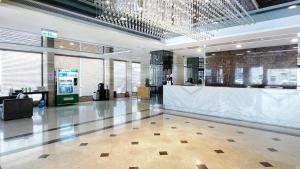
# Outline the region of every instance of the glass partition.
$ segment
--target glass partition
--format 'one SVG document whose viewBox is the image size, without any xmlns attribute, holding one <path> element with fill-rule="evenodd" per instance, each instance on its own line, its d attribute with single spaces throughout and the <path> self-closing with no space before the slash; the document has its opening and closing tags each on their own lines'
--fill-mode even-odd
<svg viewBox="0 0 300 169">
<path fill-rule="evenodd" d="M 132 92 L 137 92 L 137 88 L 140 86 L 141 82 L 141 64 L 139 63 L 132 63 Z"/>
<path fill-rule="evenodd" d="M 124 61 L 114 61 L 114 67 L 113 65 L 114 71 L 113 70 L 114 76 L 114 91 L 116 91 L 118 93 L 125 93 L 126 91 L 127 86 L 126 85 L 127 77 L 126 79 L 127 74 L 126 69 L 126 62 Z"/>
</svg>

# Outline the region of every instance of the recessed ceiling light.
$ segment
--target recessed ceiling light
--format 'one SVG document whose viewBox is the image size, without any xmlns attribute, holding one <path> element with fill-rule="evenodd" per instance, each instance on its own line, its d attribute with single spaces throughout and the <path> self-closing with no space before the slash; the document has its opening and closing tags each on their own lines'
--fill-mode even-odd
<svg viewBox="0 0 300 169">
<path fill-rule="evenodd" d="M 121 17 L 120 20 L 122 21 L 126 21 L 128 19 L 124 17 Z"/>
<path fill-rule="evenodd" d="M 202 49 L 200 48 L 197 49 L 198 52 L 202 52 Z"/>
<path fill-rule="evenodd" d="M 297 36 L 300 37 L 300 33 L 298 33 Z"/>
<path fill-rule="evenodd" d="M 287 8 L 289 9 L 293 9 L 297 8 L 297 5 L 292 5 Z"/>
<path fill-rule="evenodd" d="M 298 42 L 298 38 L 294 38 L 290 41 L 293 42 Z"/>
<path fill-rule="evenodd" d="M 70 42 L 69 45 L 73 46 L 75 44 L 72 42 Z"/>
<path fill-rule="evenodd" d="M 242 45 L 241 44 L 237 44 L 236 47 L 237 48 L 242 48 Z"/>
<path fill-rule="evenodd" d="M 64 48 L 64 46 L 60 45 L 59 48 Z"/>
<path fill-rule="evenodd" d="M 247 53 L 251 53 L 250 49 L 249 51 L 248 49 Z"/>
</svg>

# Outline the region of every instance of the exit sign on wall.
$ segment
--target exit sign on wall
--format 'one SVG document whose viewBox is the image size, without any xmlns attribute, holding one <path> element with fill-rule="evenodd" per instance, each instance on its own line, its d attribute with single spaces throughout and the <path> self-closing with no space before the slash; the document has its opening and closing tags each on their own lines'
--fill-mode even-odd
<svg viewBox="0 0 300 169">
<path fill-rule="evenodd" d="M 44 37 L 53 38 L 57 38 L 58 36 L 57 32 L 52 30 L 50 30 L 42 29 L 42 36 Z"/>
</svg>

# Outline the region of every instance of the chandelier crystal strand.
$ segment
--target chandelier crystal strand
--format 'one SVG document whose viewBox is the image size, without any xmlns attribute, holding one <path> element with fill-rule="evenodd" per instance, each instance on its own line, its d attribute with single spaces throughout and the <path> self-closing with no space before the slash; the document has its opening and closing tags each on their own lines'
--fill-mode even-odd
<svg viewBox="0 0 300 169">
<path fill-rule="evenodd" d="M 102 21 L 118 25 L 127 29 L 145 34 L 162 39 L 168 39 L 168 34 L 183 35 L 198 40 L 210 39 L 214 36 L 213 31 L 227 27 L 255 23 L 245 8 L 254 2 L 251 1 L 241 4 L 239 0 L 95 0 L 94 3 L 96 7 L 96 18 Z"/>
</svg>

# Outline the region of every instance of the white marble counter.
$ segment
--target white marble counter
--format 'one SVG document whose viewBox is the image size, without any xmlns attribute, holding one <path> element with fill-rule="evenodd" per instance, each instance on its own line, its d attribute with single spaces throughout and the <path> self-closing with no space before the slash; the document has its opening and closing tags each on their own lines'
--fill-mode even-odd
<svg viewBox="0 0 300 169">
<path fill-rule="evenodd" d="M 163 100 L 164 108 L 168 109 L 201 114 L 228 118 L 276 125 L 296 128 L 300 128 L 300 91 L 291 89 L 269 89 L 247 88 L 210 87 L 194 86 L 164 86 L 163 93 Z"/>
</svg>

